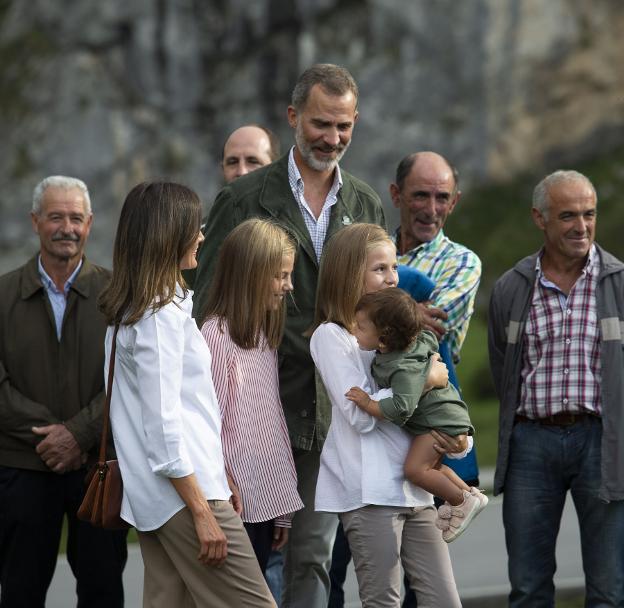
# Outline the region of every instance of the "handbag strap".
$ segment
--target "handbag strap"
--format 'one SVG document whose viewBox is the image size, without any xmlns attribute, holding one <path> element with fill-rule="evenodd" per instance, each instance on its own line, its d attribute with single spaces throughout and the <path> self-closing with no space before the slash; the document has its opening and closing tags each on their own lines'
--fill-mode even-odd
<svg viewBox="0 0 624 608">
<path fill-rule="evenodd" d="M 108 375 L 104 409 L 103 408 L 102 423 L 102 431 L 99 454 L 99 463 L 104 463 L 106 460 L 106 449 L 109 425 L 110 421 L 110 405 L 114 372 L 116 349 L 117 335 L 119 328 L 119 323 L 116 323 L 113 334 L 109 363 Z"/>
</svg>

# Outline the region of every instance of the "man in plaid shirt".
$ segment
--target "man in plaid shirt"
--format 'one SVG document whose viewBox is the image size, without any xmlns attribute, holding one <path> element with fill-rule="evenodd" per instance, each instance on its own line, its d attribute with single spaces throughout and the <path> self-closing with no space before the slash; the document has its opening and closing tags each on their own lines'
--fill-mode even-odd
<svg viewBox="0 0 624 608">
<path fill-rule="evenodd" d="M 459 361 L 459 353 L 467 332 L 469 321 L 474 309 L 474 301 L 481 274 L 481 263 L 476 254 L 464 246 L 454 242 L 444 235 L 443 226 L 459 201 L 461 194 L 458 188 L 458 173 L 445 158 L 433 152 L 417 152 L 405 157 L 398 165 L 395 182 L 389 188 L 394 206 L 400 210 L 401 223 L 394 236 L 397 247 L 399 264 L 415 267 L 434 281 L 436 285 L 431 295 L 432 306 L 421 306 L 427 327 L 436 334 L 439 340 L 443 339 L 448 342 L 454 361 Z"/>
<path fill-rule="evenodd" d="M 428 305 L 421 305 L 421 311 L 427 327 L 435 333 L 439 341 L 447 343 L 454 363 L 458 363 L 460 350 L 467 332 L 481 275 L 481 262 L 476 254 L 464 246 L 449 239 L 443 232 L 443 227 L 448 217 L 454 210 L 461 196 L 458 180 L 458 173 L 445 158 L 434 152 L 422 151 L 408 155 L 400 161 L 396 171 L 395 182 L 390 185 L 390 193 L 394 206 L 400 210 L 400 225 L 393 236 L 397 249 L 398 263 L 415 268 L 429 277 L 435 284 Z M 468 485 L 479 486 L 476 448 L 464 458 L 459 460 L 445 458 L 444 463 L 455 471 Z M 402 608 L 416 606 L 415 595 L 410 591 L 406 595 Z"/>
<path fill-rule="evenodd" d="M 595 188 L 585 176 L 574 171 L 558 171 L 543 179 L 534 190 L 532 214 L 535 224 L 544 234 L 544 246 L 538 253 L 521 261 L 497 281 L 491 297 L 489 321 L 489 344 L 491 368 L 500 403 L 499 449 L 494 492 L 504 491 L 503 510 L 511 588 L 508 605 L 515 608 L 554 605 L 555 544 L 566 496 L 569 489 L 579 518 L 584 572 L 586 577 L 586 607 L 620 606 L 624 605 L 624 412 L 622 333 L 624 314 L 624 264 L 594 243 L 597 203 Z"/>
</svg>

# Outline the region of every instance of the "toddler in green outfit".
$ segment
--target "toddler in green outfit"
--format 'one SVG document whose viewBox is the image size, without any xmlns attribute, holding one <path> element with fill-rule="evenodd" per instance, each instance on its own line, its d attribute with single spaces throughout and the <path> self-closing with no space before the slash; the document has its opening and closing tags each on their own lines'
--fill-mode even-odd
<svg viewBox="0 0 624 608">
<path fill-rule="evenodd" d="M 448 382 L 448 371 L 439 359 L 437 339 L 433 333 L 423 328 L 422 318 L 417 304 L 409 294 L 398 288 L 389 288 L 362 296 L 356 308 L 356 325 L 353 332 L 361 349 L 377 351 L 372 367 L 372 374 L 379 387 L 392 389 L 393 396 L 376 401 L 359 387 L 352 387 L 345 396 L 370 415 L 403 426 L 414 438 L 404 465 L 405 476 L 408 480 L 447 502 L 439 508 L 437 526 L 442 529 L 444 541 L 450 542 L 459 536 L 473 519 L 487 504 L 488 498 L 476 488 L 469 487 L 448 467 L 441 463 L 442 455 L 436 449 L 432 430 L 451 435 L 474 434 L 466 405 L 453 385 Z"/>
</svg>

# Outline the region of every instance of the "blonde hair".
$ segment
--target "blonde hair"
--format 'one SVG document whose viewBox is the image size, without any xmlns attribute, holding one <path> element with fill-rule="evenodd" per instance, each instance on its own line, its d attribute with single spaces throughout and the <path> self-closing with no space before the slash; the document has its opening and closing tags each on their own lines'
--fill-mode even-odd
<svg viewBox="0 0 624 608">
<path fill-rule="evenodd" d="M 389 243 L 393 245 L 386 231 L 378 225 L 362 223 L 345 227 L 331 237 L 324 250 L 321 261 L 316 300 L 315 328 L 325 322 L 333 322 L 349 330 L 353 327 L 355 320 L 355 308 L 364 290 L 366 264 L 369 251 L 383 244 Z"/>
<path fill-rule="evenodd" d="M 183 185 L 168 182 L 138 184 L 129 192 L 122 208 L 115 238 L 113 257 L 113 274 L 110 284 L 100 293 L 99 306 L 109 325 L 120 323 L 130 325 L 140 320 L 148 309 L 156 311 L 174 300 L 178 283 L 186 290 L 180 269 L 181 260 L 198 238 L 201 220 L 201 203 L 195 192 Z"/>
<path fill-rule="evenodd" d="M 271 281 L 280 273 L 284 255 L 295 255 L 296 249 L 295 243 L 285 230 L 273 222 L 256 218 L 245 221 L 232 230 L 221 246 L 214 276 L 209 289 L 205 309 L 201 317 L 203 322 L 210 317 L 218 317 L 221 331 L 225 320 L 232 340 L 240 347 L 246 349 L 258 347 L 263 332 L 271 349 L 278 347 L 283 335 L 286 301 L 277 310 L 267 309 L 272 293 Z"/>
</svg>

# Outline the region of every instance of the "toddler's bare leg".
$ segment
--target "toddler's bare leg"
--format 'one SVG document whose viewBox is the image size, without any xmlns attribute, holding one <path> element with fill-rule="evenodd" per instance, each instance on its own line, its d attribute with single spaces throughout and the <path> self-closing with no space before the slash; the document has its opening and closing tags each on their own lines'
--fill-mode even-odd
<svg viewBox="0 0 624 608">
<path fill-rule="evenodd" d="M 449 467 L 441 463 L 439 467 L 440 472 L 444 475 L 457 486 L 463 490 L 470 492 L 471 488 Z"/>
<path fill-rule="evenodd" d="M 462 504 L 464 497 L 463 493 L 464 487 L 458 485 L 444 472 L 440 470 L 441 455 L 434 449 L 435 439 L 428 433 L 414 437 L 404 465 L 404 474 L 409 481 L 455 506 Z"/>
</svg>

